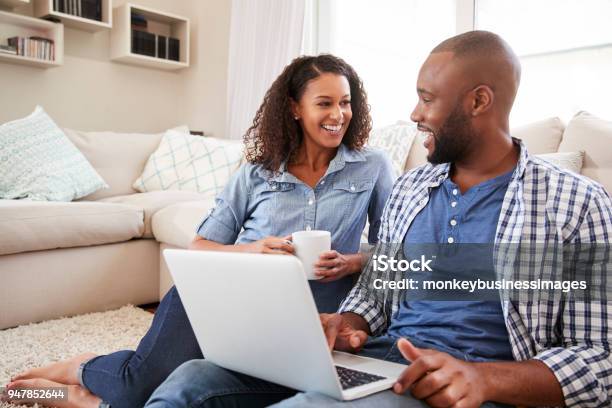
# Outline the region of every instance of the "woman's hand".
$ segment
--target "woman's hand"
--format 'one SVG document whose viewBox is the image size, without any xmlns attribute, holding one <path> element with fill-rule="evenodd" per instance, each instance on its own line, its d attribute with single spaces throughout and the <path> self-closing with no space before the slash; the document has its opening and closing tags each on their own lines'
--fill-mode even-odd
<svg viewBox="0 0 612 408">
<path fill-rule="evenodd" d="M 293 255 L 295 251 L 291 240 L 291 236 L 279 237 L 270 236 L 250 243 L 236 246 L 242 248 L 244 252 L 257 253 L 270 254 Z"/>
<path fill-rule="evenodd" d="M 351 274 L 360 272 L 362 265 L 362 256 L 359 254 L 344 255 L 334 250 L 324 252 L 320 255 L 319 260 L 314 265 L 314 274 L 323 278 L 317 281 L 320 282 L 329 282 L 337 280 Z"/>
</svg>

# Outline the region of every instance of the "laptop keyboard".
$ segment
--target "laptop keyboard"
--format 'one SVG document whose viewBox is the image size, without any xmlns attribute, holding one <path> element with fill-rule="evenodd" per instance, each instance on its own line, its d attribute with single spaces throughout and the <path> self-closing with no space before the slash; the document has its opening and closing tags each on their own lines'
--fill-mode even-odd
<svg viewBox="0 0 612 408">
<path fill-rule="evenodd" d="M 342 388 L 346 390 L 352 388 L 384 379 L 385 377 L 380 376 L 344 367 L 339 366 L 335 366 Z"/>
</svg>

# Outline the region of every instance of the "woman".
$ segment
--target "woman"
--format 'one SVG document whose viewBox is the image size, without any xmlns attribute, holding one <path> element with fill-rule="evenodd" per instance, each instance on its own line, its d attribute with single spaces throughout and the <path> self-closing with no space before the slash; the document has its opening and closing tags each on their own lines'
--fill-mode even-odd
<svg viewBox="0 0 612 408">
<path fill-rule="evenodd" d="M 292 232 L 311 229 L 328 230 L 332 235 L 332 250 L 321 255 L 314 269 L 321 279 L 310 284 L 319 312 L 333 312 L 351 288 L 354 274 L 361 270 L 362 256 L 358 253 L 361 233 L 369 217 L 369 242 L 375 241 L 383 208 L 393 183 L 391 165 L 383 154 L 363 148 L 371 128 L 369 109 L 361 81 L 353 69 L 342 60 L 328 54 L 314 57 L 299 57 L 287 66 L 268 91 L 245 138 L 248 163 L 241 167 L 216 200 L 216 205 L 198 228 L 197 235 L 191 245 L 191 249 L 282 254 L 293 254 L 293 248 L 288 238 Z M 83 355 L 42 368 L 33 369 L 14 378 L 9 388 L 24 388 L 69 385 L 69 401 L 53 402 L 58 406 L 110 406 L 114 408 L 142 406 L 155 388 L 177 367 L 185 361 L 203 358 L 176 289 L 172 288 L 160 303 L 151 327 L 135 351 L 121 351 L 103 356 Z"/>
</svg>

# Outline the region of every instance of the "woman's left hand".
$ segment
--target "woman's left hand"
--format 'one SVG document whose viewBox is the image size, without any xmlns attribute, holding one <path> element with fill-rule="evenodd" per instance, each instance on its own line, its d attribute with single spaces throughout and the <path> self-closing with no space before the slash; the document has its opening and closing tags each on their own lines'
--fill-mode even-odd
<svg viewBox="0 0 612 408">
<path fill-rule="evenodd" d="M 361 254 L 344 255 L 334 250 L 324 252 L 319 256 L 319 260 L 314 265 L 314 274 L 323 278 L 317 281 L 320 282 L 329 282 L 344 278 L 342 277 L 361 271 Z"/>
</svg>

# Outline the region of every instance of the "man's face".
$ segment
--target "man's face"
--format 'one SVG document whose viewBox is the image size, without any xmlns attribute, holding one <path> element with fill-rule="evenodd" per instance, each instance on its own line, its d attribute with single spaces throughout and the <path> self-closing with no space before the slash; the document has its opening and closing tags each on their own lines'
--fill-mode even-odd
<svg viewBox="0 0 612 408">
<path fill-rule="evenodd" d="M 465 111 L 462 98 L 464 85 L 461 80 L 459 69 L 451 63 L 452 53 L 443 52 L 431 54 L 421 68 L 417 82 L 417 91 L 419 100 L 411 115 L 411 119 L 418 124 L 418 129 L 427 134 L 424 145 L 428 152 L 427 160 L 432 164 L 436 164 L 459 161 L 468 153 L 474 140 L 474 131 L 469 116 Z"/>
</svg>

